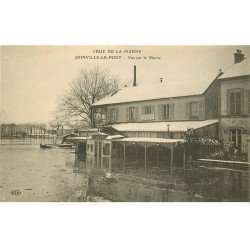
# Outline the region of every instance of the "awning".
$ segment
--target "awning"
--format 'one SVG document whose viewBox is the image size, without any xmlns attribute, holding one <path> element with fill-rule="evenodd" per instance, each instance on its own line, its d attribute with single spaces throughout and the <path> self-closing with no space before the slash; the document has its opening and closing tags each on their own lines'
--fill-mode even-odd
<svg viewBox="0 0 250 250">
<path fill-rule="evenodd" d="M 107 140 L 120 139 L 125 137 L 121 135 L 120 135 L 110 135 L 105 139 Z"/>
<path fill-rule="evenodd" d="M 168 139 L 162 138 L 140 137 L 130 137 L 128 138 L 124 138 L 115 140 L 115 141 L 126 142 L 144 142 L 161 143 L 184 143 L 184 140 L 182 139 Z"/>
<path fill-rule="evenodd" d="M 219 122 L 219 120 L 217 119 L 212 119 L 214 120 L 194 121 L 188 121 L 168 122 L 163 122 L 133 123 L 123 123 L 110 125 L 110 126 L 118 131 L 123 132 L 127 132 L 131 131 L 136 132 L 167 132 L 169 128 L 170 133 L 172 131 L 186 131 L 189 129 L 197 129 L 215 124 Z"/>
</svg>

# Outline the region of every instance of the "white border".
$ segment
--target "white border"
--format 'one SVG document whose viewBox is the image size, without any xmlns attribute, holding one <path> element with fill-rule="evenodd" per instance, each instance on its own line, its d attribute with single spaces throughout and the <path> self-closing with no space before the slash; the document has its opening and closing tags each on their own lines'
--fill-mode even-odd
<svg viewBox="0 0 250 250">
<path fill-rule="evenodd" d="M 175 249 L 243 249 L 249 245 L 249 228 L 250 222 L 249 204 L 197 204 L 183 203 L 168 204 L 162 203 L 144 204 L 91 204 L 1 203 L 0 208 L 0 249 L 84 249 L 160 249 L 164 248 Z M 73 44 L 157 44 L 187 44 L 219 44 L 223 45 L 242 44 L 250 44 L 249 21 L 249 1 L 197 1 L 193 0 L 185 1 L 136 1 L 132 0 L 122 1 L 109 0 L 103 1 L 63 1 L 35 1 L 27 0 L 19 1 L 1 1 L 0 8 L 0 44 L 51 44 L 56 45 Z"/>
</svg>

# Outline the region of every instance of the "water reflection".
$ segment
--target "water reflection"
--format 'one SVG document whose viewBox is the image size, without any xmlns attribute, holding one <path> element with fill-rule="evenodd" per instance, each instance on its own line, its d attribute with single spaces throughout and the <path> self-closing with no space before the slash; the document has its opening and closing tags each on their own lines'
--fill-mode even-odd
<svg viewBox="0 0 250 250">
<path fill-rule="evenodd" d="M 100 200 L 121 201 L 154 202 L 169 202 L 202 201 L 248 201 L 249 179 L 249 173 L 246 171 L 241 171 L 221 169 L 210 169 L 201 167 L 193 168 L 191 166 L 170 168 L 171 167 L 155 167 L 151 166 L 146 168 L 135 165 L 131 165 L 123 167 L 115 165 L 110 168 L 103 166 L 96 166 L 94 156 L 88 155 L 86 160 L 82 162 L 82 167 L 75 171 L 83 171 L 88 179 L 88 184 L 86 196 L 83 200 L 92 201 Z M 81 162 L 77 158 L 76 162 Z"/>
<path fill-rule="evenodd" d="M 221 201 L 249 201 L 249 171 L 231 170 L 219 168 L 210 169 L 207 167 L 201 167 L 193 168 L 192 166 L 178 167 L 171 168 L 159 163 L 155 165 L 148 162 L 147 168 L 140 161 L 134 162 L 128 162 L 124 166 L 123 161 L 114 161 L 114 165 L 98 159 L 98 164 L 96 164 L 96 160 L 93 155 L 78 155 L 71 149 L 40 149 L 39 145 L 41 140 L 17 140 L 16 141 L 0 140 L 0 201 L 123 201 L 150 202 Z M 18 190 L 22 193 L 17 196 L 11 194 L 11 190 Z"/>
</svg>

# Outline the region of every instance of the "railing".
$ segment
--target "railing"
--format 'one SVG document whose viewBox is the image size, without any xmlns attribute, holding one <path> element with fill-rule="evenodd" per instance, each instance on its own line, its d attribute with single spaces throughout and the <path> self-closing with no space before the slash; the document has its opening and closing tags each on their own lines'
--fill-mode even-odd
<svg viewBox="0 0 250 250">
<path fill-rule="evenodd" d="M 248 146 L 247 144 L 243 144 L 242 143 L 241 148 L 235 148 L 225 145 L 219 145 L 209 146 L 203 145 L 205 146 L 200 146 L 197 151 L 197 157 L 200 158 L 212 159 L 219 160 L 239 161 L 247 161 L 248 150 Z"/>
</svg>

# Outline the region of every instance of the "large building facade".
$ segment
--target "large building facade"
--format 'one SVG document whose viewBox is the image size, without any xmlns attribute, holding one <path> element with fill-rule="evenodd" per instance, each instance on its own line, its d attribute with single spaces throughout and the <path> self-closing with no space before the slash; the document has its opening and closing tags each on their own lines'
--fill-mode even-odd
<svg viewBox="0 0 250 250">
<path fill-rule="evenodd" d="M 235 61 L 231 68 L 224 73 L 220 71 L 215 74 L 209 79 L 196 87 L 190 88 L 183 83 L 183 88 L 177 89 L 170 85 L 161 83 L 145 86 L 137 86 L 135 77 L 133 86 L 125 88 L 93 104 L 93 108 L 101 109 L 107 124 L 121 134 L 127 137 L 145 137 L 168 138 L 176 139 L 181 138 L 181 134 L 189 129 L 195 129 L 200 137 L 208 136 L 214 138 L 220 139 L 226 142 L 233 142 L 236 147 L 241 151 L 247 144 L 247 135 L 250 134 L 250 64 L 248 59 L 245 59 L 243 54 L 239 50 L 234 54 Z M 133 73 L 136 75 L 136 68 Z"/>
<path fill-rule="evenodd" d="M 221 110 L 220 115 L 220 137 L 223 141 L 227 142 L 231 142 L 242 152 L 247 152 L 247 138 L 250 133 L 250 66 L 249 61 L 250 60 L 246 59 L 241 62 L 237 63 L 223 75 L 218 79 L 218 83 L 220 87 Z"/>
</svg>

